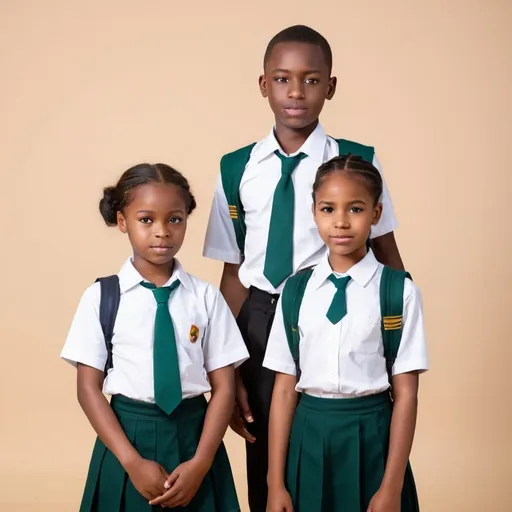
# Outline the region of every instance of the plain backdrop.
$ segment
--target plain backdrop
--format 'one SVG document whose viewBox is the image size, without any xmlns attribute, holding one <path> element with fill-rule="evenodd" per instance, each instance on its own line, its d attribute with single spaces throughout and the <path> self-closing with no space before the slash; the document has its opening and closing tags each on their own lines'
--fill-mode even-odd
<svg viewBox="0 0 512 512">
<path fill-rule="evenodd" d="M 94 436 L 75 398 L 75 372 L 58 357 L 81 293 L 98 276 L 116 272 L 130 252 L 126 238 L 103 225 L 96 207 L 103 187 L 113 183 L 128 166 L 144 161 L 164 161 L 180 169 L 190 180 L 199 205 L 190 220 L 185 245 L 179 256 L 188 271 L 218 285 L 222 264 L 201 257 L 202 245 L 220 157 L 224 152 L 266 136 L 272 125 L 272 116 L 256 85 L 266 44 L 277 31 L 296 23 L 308 24 L 325 34 L 332 46 L 339 85 L 335 98 L 326 105 L 322 119 L 326 132 L 376 146 L 401 224 L 396 234 L 405 263 L 423 292 L 432 370 L 421 379 L 420 412 L 412 459 L 424 512 L 491 512 L 511 509 L 512 403 L 509 371 L 512 358 L 511 320 L 510 161 L 512 126 L 512 3 L 505 0 L 358 1 L 334 0 L 315 2 L 261 0 L 254 3 L 227 0 L 186 2 L 155 0 L 146 1 L 0 0 L 0 195 L 1 203 L 0 510 L 8 512 L 37 511 L 66 512 L 77 511 Z M 246 507 L 243 444 L 228 432 L 227 442 L 244 511 Z"/>
</svg>

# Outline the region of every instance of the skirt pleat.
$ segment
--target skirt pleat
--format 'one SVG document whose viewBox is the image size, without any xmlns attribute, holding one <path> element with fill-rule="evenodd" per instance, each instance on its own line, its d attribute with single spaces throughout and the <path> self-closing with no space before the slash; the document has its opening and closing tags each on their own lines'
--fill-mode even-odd
<svg viewBox="0 0 512 512">
<path fill-rule="evenodd" d="M 202 431 L 207 404 L 203 396 L 184 400 L 169 417 L 155 405 L 137 402 L 121 396 L 113 396 L 111 405 L 123 429 L 131 443 L 143 458 L 157 462 L 164 467 L 169 474 L 180 464 L 189 460 L 194 456 Z M 163 509 L 159 506 L 150 506 L 148 502 L 135 488 L 118 460 L 98 438 L 94 449 L 81 505 L 80 512 L 154 512 Z M 188 506 L 179 509 L 188 512 L 240 512 L 230 465 L 223 443 L 219 448 L 209 472 L 204 479 L 197 493 Z"/>
<path fill-rule="evenodd" d="M 366 512 L 372 498 L 379 488 L 384 474 L 388 449 L 392 406 L 387 392 L 376 396 L 348 399 L 324 399 L 303 395 L 296 410 L 289 446 L 286 483 L 294 505 L 294 512 Z M 402 496 L 402 512 L 420 512 L 411 469 L 408 465 Z"/>
</svg>

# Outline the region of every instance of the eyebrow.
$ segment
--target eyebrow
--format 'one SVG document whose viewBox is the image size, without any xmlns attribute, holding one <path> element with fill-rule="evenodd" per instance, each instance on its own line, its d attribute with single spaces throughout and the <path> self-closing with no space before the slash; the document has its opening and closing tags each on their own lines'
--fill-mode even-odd
<svg viewBox="0 0 512 512">
<path fill-rule="evenodd" d="M 285 73 L 291 73 L 291 70 L 281 68 L 277 68 L 271 71 L 274 73 L 278 72 Z M 312 74 L 316 73 L 320 74 L 321 72 L 321 70 L 313 69 L 309 70 L 307 70 L 302 74 Z"/>
<path fill-rule="evenodd" d="M 151 214 L 156 213 L 152 210 L 138 210 L 137 213 L 140 214 L 142 213 L 147 214 Z M 180 213 L 184 213 L 185 210 L 181 209 L 174 209 L 169 212 L 169 214 Z"/>
<path fill-rule="evenodd" d="M 349 205 L 361 204 L 365 205 L 367 204 L 364 200 L 358 199 L 356 200 L 354 200 L 347 203 Z M 322 200 L 318 202 L 319 206 L 321 204 L 329 206 L 331 206 L 335 205 L 335 203 L 331 201 L 328 201 Z"/>
</svg>

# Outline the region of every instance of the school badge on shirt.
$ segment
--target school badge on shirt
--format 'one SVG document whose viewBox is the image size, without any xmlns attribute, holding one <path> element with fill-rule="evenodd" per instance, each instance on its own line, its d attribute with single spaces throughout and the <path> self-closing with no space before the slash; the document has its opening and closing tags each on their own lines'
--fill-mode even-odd
<svg viewBox="0 0 512 512">
<path fill-rule="evenodd" d="M 189 339 L 191 343 L 194 343 L 198 340 L 200 332 L 198 327 L 196 325 L 192 324 L 192 325 L 189 332 Z"/>
</svg>

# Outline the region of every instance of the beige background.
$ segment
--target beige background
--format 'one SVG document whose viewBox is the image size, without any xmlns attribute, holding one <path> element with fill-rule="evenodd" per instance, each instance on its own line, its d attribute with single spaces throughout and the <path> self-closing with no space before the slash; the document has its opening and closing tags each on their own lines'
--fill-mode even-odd
<svg viewBox="0 0 512 512">
<path fill-rule="evenodd" d="M 326 107 L 322 122 L 329 133 L 376 145 L 401 223 L 397 235 L 404 260 L 423 291 L 433 371 L 422 380 L 420 418 L 412 457 L 424 512 L 479 512 L 511 510 L 512 406 L 509 369 L 511 360 L 510 289 L 512 284 L 509 203 L 511 194 L 510 139 L 512 128 L 512 8 L 510 0 L 373 1 L 274 2 L 264 0 L 254 3 L 224 0 L 214 2 L 136 1 L 4 0 L 0 2 L 0 179 L 2 244 L 0 414 L 0 511 L 16 512 L 32 510 L 56 512 L 77 510 L 94 435 L 75 399 L 73 370 L 57 358 L 81 292 L 99 275 L 116 271 L 130 251 L 126 238 L 103 226 L 96 207 L 102 187 L 113 182 L 125 168 L 141 161 L 165 161 L 180 168 L 191 180 L 198 202 L 180 258 L 190 272 L 218 284 L 221 264 L 201 258 L 202 241 L 221 153 L 266 135 L 273 121 L 265 101 L 258 96 L 257 80 L 266 43 L 275 32 L 293 23 L 307 23 L 323 32 L 332 45 L 339 84 L 337 96 Z M 245 508 L 244 461 L 241 442 L 228 435 L 228 444 Z"/>
</svg>

